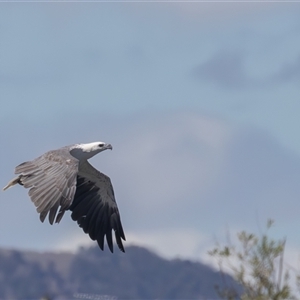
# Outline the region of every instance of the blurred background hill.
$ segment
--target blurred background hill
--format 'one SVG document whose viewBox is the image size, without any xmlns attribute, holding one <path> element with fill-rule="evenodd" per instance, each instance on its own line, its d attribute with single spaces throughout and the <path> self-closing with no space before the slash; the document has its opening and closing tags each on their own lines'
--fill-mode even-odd
<svg viewBox="0 0 300 300">
<path fill-rule="evenodd" d="M 221 277 L 220 273 L 201 263 L 187 260 L 176 259 L 166 260 L 143 247 L 131 246 L 126 249 L 126 253 L 118 253 L 112 254 L 107 251 L 102 252 L 97 247 L 83 248 L 75 254 L 65 252 L 61 253 L 22 251 L 0 249 L 0 299 L 54 299 L 76 299 L 80 298 L 93 299 L 218 299 L 214 286 L 218 285 L 223 286 L 225 282 L 230 285 L 234 283 L 230 276 Z"/>
</svg>

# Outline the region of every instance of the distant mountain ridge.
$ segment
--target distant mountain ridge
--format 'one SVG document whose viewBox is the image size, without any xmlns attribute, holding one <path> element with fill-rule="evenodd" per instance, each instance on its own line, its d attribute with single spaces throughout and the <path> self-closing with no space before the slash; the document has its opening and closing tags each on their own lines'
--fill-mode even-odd
<svg viewBox="0 0 300 300">
<path fill-rule="evenodd" d="M 224 281 L 231 286 L 234 282 L 230 276 L 226 275 L 221 278 L 220 273 L 201 263 L 178 259 L 168 260 L 162 258 L 142 247 L 131 246 L 126 249 L 126 254 L 117 252 L 112 254 L 107 251 L 103 252 L 96 247 L 88 248 L 82 248 L 77 254 L 67 253 L 41 253 L 28 251 L 8 250 L 0 249 L 0 299 L 92 299 L 96 300 L 123 299 L 219 299 L 215 290 L 216 285 L 222 286 Z"/>
</svg>

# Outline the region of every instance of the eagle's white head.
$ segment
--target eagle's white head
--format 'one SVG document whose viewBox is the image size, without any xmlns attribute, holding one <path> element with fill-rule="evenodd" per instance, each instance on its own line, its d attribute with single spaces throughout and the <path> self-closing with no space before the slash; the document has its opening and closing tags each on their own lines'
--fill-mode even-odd
<svg viewBox="0 0 300 300">
<path fill-rule="evenodd" d="M 95 142 L 83 144 L 77 144 L 71 147 L 70 152 L 70 154 L 79 160 L 86 160 L 103 151 L 108 149 L 112 150 L 112 148 L 111 144 L 108 144 L 104 142 Z"/>
</svg>

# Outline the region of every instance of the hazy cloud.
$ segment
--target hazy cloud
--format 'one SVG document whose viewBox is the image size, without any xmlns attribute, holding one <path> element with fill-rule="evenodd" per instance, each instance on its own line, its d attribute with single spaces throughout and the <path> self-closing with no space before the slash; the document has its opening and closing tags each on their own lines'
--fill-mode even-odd
<svg viewBox="0 0 300 300">
<path fill-rule="evenodd" d="M 267 133 L 254 128 L 238 127 L 218 118 L 200 114 L 184 113 L 155 115 L 119 120 L 109 120 L 113 126 L 108 126 L 103 140 L 110 142 L 115 146 L 113 152 L 104 153 L 92 159 L 92 164 L 111 177 L 113 182 L 124 225 L 128 238 L 128 243 L 140 243 L 148 246 L 165 255 L 198 256 L 214 241 L 214 236 L 224 231 L 224 227 L 243 228 L 256 227 L 256 219 L 257 213 L 263 221 L 270 216 L 288 227 L 289 220 L 298 218 L 297 214 L 300 174 L 300 158 L 285 150 Z M 1 246 L 8 246 L 44 249 L 72 249 L 83 244 L 91 244 L 90 240 L 66 214 L 60 225 L 41 224 L 35 209 L 23 188 L 17 187 L 1 194 L 0 227 L 7 229 L 0 232 Z M 9 149 L 3 149 L 3 155 L 11 159 L 5 165 L 5 174 L 1 173 L 1 182 L 5 183 L 10 178 L 8 170 L 20 162 L 16 153 L 12 154 Z M 70 138 L 77 136 L 78 140 L 86 141 L 85 131 L 76 131 L 81 126 L 76 125 Z M 27 153 L 22 153 L 23 158 L 33 159 L 33 151 L 27 146 Z M 95 127 L 98 122 L 97 118 L 91 117 L 89 126 Z M 37 144 L 46 138 L 36 136 L 33 142 Z M 63 146 L 63 135 L 60 139 Z"/>
<path fill-rule="evenodd" d="M 300 78 L 300 57 L 298 56 L 293 63 L 283 63 L 279 70 L 263 78 L 257 78 L 249 75 L 249 71 L 247 69 L 247 56 L 239 52 L 233 52 L 223 51 L 217 53 L 205 62 L 198 65 L 191 72 L 193 77 L 200 81 L 206 81 L 214 84 L 220 87 L 230 89 L 238 89 L 245 88 L 249 89 L 266 88 L 272 86 L 289 82 L 296 83 L 294 82 Z"/>
<path fill-rule="evenodd" d="M 290 82 L 295 82 L 295 80 L 298 84 L 300 77 L 300 55 L 292 62 L 288 63 L 284 63 L 278 72 L 273 76 L 272 81 L 277 83 L 279 82 L 280 83 L 285 82 L 283 83 Z"/>
<path fill-rule="evenodd" d="M 197 78 L 205 81 L 209 81 L 222 87 L 235 88 L 240 88 L 244 87 L 249 84 L 249 79 L 246 73 L 245 69 L 243 65 L 243 55 L 239 53 L 231 52 L 219 52 L 207 61 L 194 68 L 191 73 Z"/>
</svg>

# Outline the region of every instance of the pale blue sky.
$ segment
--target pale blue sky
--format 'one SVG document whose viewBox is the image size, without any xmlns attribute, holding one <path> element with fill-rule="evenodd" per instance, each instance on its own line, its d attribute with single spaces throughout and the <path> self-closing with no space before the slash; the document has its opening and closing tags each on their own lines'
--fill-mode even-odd
<svg viewBox="0 0 300 300">
<path fill-rule="evenodd" d="M 300 119 L 300 3 L 108 3 L 0 3 L 0 118 L 2 149 L 0 180 L 4 186 L 11 177 L 15 166 L 48 150 L 73 143 L 103 140 L 113 144 L 114 152 L 104 153 L 93 159 L 93 164 L 111 177 L 113 181 L 129 242 L 146 244 L 167 256 L 198 257 L 211 244 L 216 235 L 222 235 L 226 226 L 234 229 L 257 228 L 257 217 L 263 222 L 268 216 L 278 220 L 278 234 L 291 235 L 291 248 L 299 248 L 300 240 L 293 229 L 300 227 L 297 213 L 300 209 L 299 199 L 300 143 L 299 135 Z M 66 215 L 59 227 L 40 223 L 25 190 L 20 187 L 1 194 L 0 246 L 42 249 L 53 248 L 72 248 L 82 243 L 87 243 L 88 239 Z"/>
</svg>

